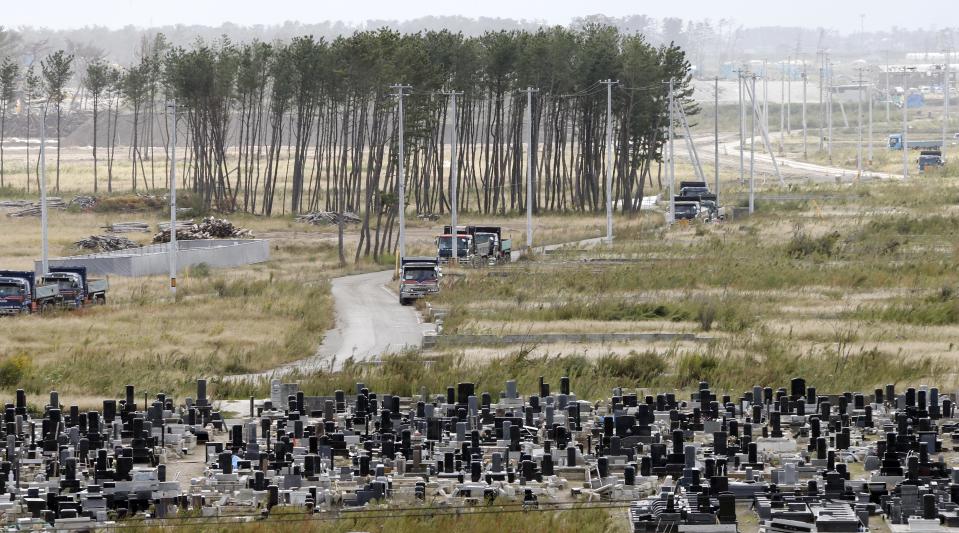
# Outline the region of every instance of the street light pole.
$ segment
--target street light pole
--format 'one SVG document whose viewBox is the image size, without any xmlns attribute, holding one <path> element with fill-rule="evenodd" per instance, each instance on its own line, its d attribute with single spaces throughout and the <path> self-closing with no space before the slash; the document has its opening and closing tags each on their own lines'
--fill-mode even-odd
<svg viewBox="0 0 959 533">
<path fill-rule="evenodd" d="M 450 95 L 452 123 L 451 144 L 451 170 L 450 174 L 451 220 L 451 245 L 450 260 L 452 264 L 456 264 L 458 260 L 458 250 L 457 241 L 458 233 L 457 226 L 458 204 L 458 143 L 457 120 L 457 111 L 456 96 L 464 93 L 455 91 L 449 91 L 442 94 Z"/>
<path fill-rule="evenodd" d="M 619 82 L 608 79 L 602 82 L 607 88 L 607 108 L 606 141 L 606 204 L 607 226 L 607 233 L 606 238 L 607 242 L 612 242 L 613 236 L 612 210 L 613 152 L 612 104 L 612 95 L 611 91 L 614 84 Z"/>
<path fill-rule="evenodd" d="M 398 210 L 399 226 L 398 237 L 399 241 L 398 246 L 398 259 L 400 263 L 405 255 L 405 167 L 404 132 L 404 116 L 403 99 L 405 95 L 405 91 L 412 88 L 408 85 L 395 84 L 391 86 L 396 92 L 395 94 L 398 100 L 398 159 L 398 172 L 397 181 L 398 199 Z"/>
<path fill-rule="evenodd" d="M 176 190 L 176 127 L 177 123 L 176 116 L 176 103 L 174 99 L 167 104 L 167 108 L 169 112 L 171 124 L 170 131 L 170 173 L 169 177 L 170 199 L 170 232 L 169 253 L 170 283 L 171 293 L 175 298 L 177 290 L 177 256 L 178 248 L 176 231 L 177 213 Z"/>
<path fill-rule="evenodd" d="M 42 242 L 41 257 L 42 275 L 49 273 L 48 240 L 48 222 L 47 191 L 45 175 L 45 131 L 46 127 L 45 120 L 46 117 L 45 110 L 41 113 L 40 126 L 40 151 L 39 155 L 40 161 L 39 168 L 41 214 L 41 236 Z"/>
</svg>

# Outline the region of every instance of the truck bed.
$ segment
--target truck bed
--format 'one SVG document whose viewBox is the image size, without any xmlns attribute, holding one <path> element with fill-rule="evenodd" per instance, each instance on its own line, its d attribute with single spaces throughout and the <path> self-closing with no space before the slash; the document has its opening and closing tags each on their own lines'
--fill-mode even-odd
<svg viewBox="0 0 959 533">
<path fill-rule="evenodd" d="M 39 301 L 50 299 L 56 297 L 59 293 L 59 286 L 56 284 L 48 284 L 46 285 L 40 285 L 36 287 L 35 294 L 36 292 L 35 299 Z"/>
<path fill-rule="evenodd" d="M 88 281 L 88 294 L 90 295 L 107 292 L 109 285 L 107 279 L 94 279 Z"/>
</svg>

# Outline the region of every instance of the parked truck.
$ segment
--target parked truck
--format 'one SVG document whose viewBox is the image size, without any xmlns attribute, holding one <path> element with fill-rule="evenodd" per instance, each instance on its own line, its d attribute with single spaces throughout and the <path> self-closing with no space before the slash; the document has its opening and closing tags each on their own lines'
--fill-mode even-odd
<svg viewBox="0 0 959 533">
<path fill-rule="evenodd" d="M 439 293 L 440 288 L 439 281 L 441 274 L 440 266 L 438 257 L 409 256 L 401 258 L 400 271 L 399 303 L 406 306 L 416 299 Z"/>
<path fill-rule="evenodd" d="M 931 150 L 941 150 L 942 146 L 942 140 L 915 140 L 907 138 L 908 149 Z M 889 134 L 888 143 L 889 148 L 895 150 L 903 150 L 902 134 Z"/>
<path fill-rule="evenodd" d="M 920 172 L 924 172 L 928 168 L 932 167 L 933 168 L 943 167 L 945 163 L 941 150 L 922 150 L 918 159 L 918 167 Z"/>
<path fill-rule="evenodd" d="M 94 304 L 101 305 L 106 303 L 106 295 L 109 287 L 106 279 L 92 279 L 88 277 L 87 267 L 52 267 L 49 272 L 41 276 L 41 284 L 54 284 L 58 286 L 61 297 L 60 301 L 63 306 L 79 309 L 88 304 Z"/>
<path fill-rule="evenodd" d="M 698 218 L 708 222 L 726 219 L 725 208 L 718 205 L 716 194 L 710 191 L 706 183 L 699 181 L 681 181 L 680 185 L 679 194 L 673 197 L 673 202 L 675 209 L 675 220 L 694 220 Z"/>
<path fill-rule="evenodd" d="M 11 315 L 28 314 L 42 311 L 50 306 L 59 304 L 61 299 L 58 284 L 37 284 L 34 272 L 30 271 L 11 271 L 5 270 L 0 272 L 0 315 Z"/>
<path fill-rule="evenodd" d="M 453 256 L 453 243 L 455 238 L 456 248 L 456 257 L 459 262 L 470 262 L 475 252 L 473 237 L 467 234 L 460 234 L 454 235 L 447 230 L 445 233 L 436 237 L 437 252 L 437 256 L 442 263 L 448 263 Z"/>
<path fill-rule="evenodd" d="M 456 234 L 469 236 L 472 240 L 472 256 L 478 261 L 484 261 L 491 265 L 499 263 L 509 262 L 511 251 L 511 239 L 502 239 L 502 228 L 498 226 L 457 226 Z M 447 237 L 453 233 L 453 228 L 447 224 L 444 228 L 444 233 Z"/>
</svg>

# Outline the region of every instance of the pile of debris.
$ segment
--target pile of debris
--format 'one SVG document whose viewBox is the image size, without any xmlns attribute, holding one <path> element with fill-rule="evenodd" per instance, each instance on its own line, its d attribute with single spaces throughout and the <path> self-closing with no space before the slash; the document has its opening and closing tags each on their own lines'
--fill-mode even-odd
<svg viewBox="0 0 959 533">
<path fill-rule="evenodd" d="M 98 201 L 96 197 L 90 196 L 81 195 L 75 197 L 71 200 L 69 204 L 71 207 L 75 206 L 84 211 L 93 209 L 97 204 Z"/>
<path fill-rule="evenodd" d="M 41 212 L 41 206 L 40 202 L 27 204 L 27 207 L 11 213 L 7 216 L 14 217 L 40 216 Z M 66 205 L 62 199 L 58 197 L 47 197 L 47 209 L 65 209 Z"/>
<path fill-rule="evenodd" d="M 150 230 L 150 225 L 145 222 L 120 222 L 116 223 L 111 223 L 102 227 L 110 233 L 120 233 L 143 232 L 148 233 Z"/>
<path fill-rule="evenodd" d="M 345 224 L 357 224 L 361 222 L 361 218 L 354 213 L 350 212 L 340 213 L 325 211 L 319 212 L 312 212 L 297 216 L 296 219 L 298 222 L 307 223 L 313 225 L 339 225 L 341 216 Z"/>
<path fill-rule="evenodd" d="M 225 239 L 236 238 L 253 238 L 252 232 L 248 229 L 238 227 L 225 219 L 218 219 L 214 217 L 206 217 L 200 224 L 195 224 L 191 221 L 182 223 L 178 222 L 176 228 L 177 240 Z M 153 243 L 165 243 L 170 241 L 170 223 L 159 224 L 160 231 L 153 238 Z"/>
<path fill-rule="evenodd" d="M 140 244 L 125 237 L 114 236 L 110 235 L 91 235 L 90 237 L 79 240 L 74 243 L 78 249 L 96 252 L 109 252 L 141 247 Z"/>
</svg>

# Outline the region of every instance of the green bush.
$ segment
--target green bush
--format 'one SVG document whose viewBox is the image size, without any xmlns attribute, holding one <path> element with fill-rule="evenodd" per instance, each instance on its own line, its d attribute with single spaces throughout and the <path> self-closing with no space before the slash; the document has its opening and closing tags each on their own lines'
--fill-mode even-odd
<svg viewBox="0 0 959 533">
<path fill-rule="evenodd" d="M 0 363 L 0 387 L 14 387 L 19 384 L 31 367 L 31 361 L 29 357 L 25 355 L 15 355 L 4 358 Z"/>
</svg>

